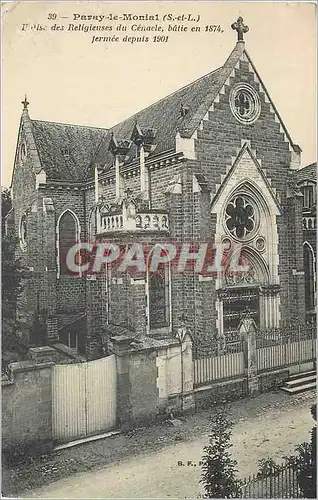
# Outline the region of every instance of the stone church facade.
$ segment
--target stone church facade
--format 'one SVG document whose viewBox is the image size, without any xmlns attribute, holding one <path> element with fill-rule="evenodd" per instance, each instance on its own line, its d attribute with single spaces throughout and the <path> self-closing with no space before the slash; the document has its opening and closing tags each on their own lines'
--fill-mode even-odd
<svg viewBox="0 0 318 500">
<path fill-rule="evenodd" d="M 40 121 L 30 118 L 27 99 L 23 103 L 11 189 L 14 206 L 7 218 L 7 227 L 13 227 L 19 238 L 18 254 L 28 271 L 19 305 L 19 318 L 31 345 L 60 343 L 92 360 L 107 353 L 110 338 L 115 335 L 138 338 L 169 338 L 181 327 L 186 327 L 196 343 L 231 343 L 237 340 L 237 328 L 244 311 L 248 309 L 260 329 L 278 327 L 282 322 L 315 314 L 316 216 L 315 212 L 316 164 L 301 169 L 301 148 L 294 143 L 245 48 L 243 24 L 240 19 L 234 26 L 238 33 L 238 41 L 224 65 L 145 109 L 110 129 L 105 129 Z M 195 252 L 200 244 L 223 244 L 228 252 L 240 247 L 240 255 L 249 266 L 248 273 L 181 272 L 172 262 L 162 263 L 153 274 L 147 264 L 145 272 L 137 275 L 130 267 L 122 271 L 112 264 L 105 264 L 97 274 L 71 273 L 66 263 L 67 251 L 78 242 L 106 242 L 127 250 L 138 242 L 147 247 L 149 255 L 155 246 L 173 245 Z"/>
</svg>

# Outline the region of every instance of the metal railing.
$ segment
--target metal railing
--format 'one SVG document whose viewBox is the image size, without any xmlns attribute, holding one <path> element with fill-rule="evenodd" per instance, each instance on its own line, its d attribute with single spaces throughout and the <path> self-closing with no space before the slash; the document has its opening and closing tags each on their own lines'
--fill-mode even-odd
<svg viewBox="0 0 318 500">
<path fill-rule="evenodd" d="M 297 473 L 289 463 L 288 465 L 282 466 L 276 473 L 263 477 L 257 474 L 255 474 L 244 479 L 241 492 L 241 498 L 303 498 L 303 496 L 297 482 Z"/>
<path fill-rule="evenodd" d="M 167 213 L 154 211 L 150 211 L 148 212 L 138 213 L 130 217 L 125 217 L 123 213 L 107 214 L 102 214 L 101 216 L 99 232 L 106 233 L 120 231 L 120 232 L 127 231 L 169 231 L 169 218 Z"/>
</svg>

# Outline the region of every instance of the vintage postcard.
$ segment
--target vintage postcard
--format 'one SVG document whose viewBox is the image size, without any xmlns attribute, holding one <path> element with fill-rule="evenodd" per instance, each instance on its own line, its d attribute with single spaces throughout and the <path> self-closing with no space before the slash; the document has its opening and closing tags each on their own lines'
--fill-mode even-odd
<svg viewBox="0 0 318 500">
<path fill-rule="evenodd" d="M 316 105 L 316 4 L 307 2 L 119 1 L 3 1 L 1 5 L 2 25 L 2 410 L 2 496 L 32 498 L 316 498 Z"/>
</svg>

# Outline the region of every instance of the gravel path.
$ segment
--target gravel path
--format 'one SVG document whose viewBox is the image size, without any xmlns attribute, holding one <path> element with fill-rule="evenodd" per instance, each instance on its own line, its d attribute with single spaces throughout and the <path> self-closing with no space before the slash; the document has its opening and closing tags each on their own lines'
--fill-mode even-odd
<svg viewBox="0 0 318 500">
<path fill-rule="evenodd" d="M 207 443 L 208 421 L 211 411 L 204 411 L 188 417 L 176 428 L 167 423 L 67 449 L 20 464 L 9 470 L 4 470 L 3 485 L 3 495 L 8 496 L 55 498 L 130 498 L 195 497 L 200 491 L 199 481 L 200 475 L 199 461 L 202 455 L 203 446 Z M 315 401 L 315 394 L 310 392 L 291 397 L 280 391 L 235 402 L 230 406 L 230 414 L 235 423 L 233 434 L 233 456 L 238 460 L 239 472 L 242 477 L 257 471 L 257 460 L 271 456 L 277 460 L 293 452 L 294 445 L 309 440 L 309 433 L 313 423 L 310 413 L 310 407 Z"/>
</svg>

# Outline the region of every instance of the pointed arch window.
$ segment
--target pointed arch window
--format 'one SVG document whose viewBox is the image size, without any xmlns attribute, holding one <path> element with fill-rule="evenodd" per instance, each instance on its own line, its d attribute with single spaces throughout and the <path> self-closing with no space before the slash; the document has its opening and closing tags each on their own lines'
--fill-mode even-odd
<svg viewBox="0 0 318 500">
<path fill-rule="evenodd" d="M 169 309 L 169 285 L 170 287 L 169 266 L 166 264 L 160 264 L 155 272 L 149 272 L 149 317 L 150 329 L 154 329 L 164 327 L 168 327 L 170 318 Z"/>
<path fill-rule="evenodd" d="M 71 210 L 67 210 L 62 213 L 58 220 L 57 227 L 57 260 L 58 276 L 74 276 L 74 273 L 68 269 L 67 262 L 67 255 L 72 246 L 79 242 L 80 238 L 80 228 L 78 218 Z"/>
<path fill-rule="evenodd" d="M 315 274 L 315 259 L 314 252 L 311 246 L 306 241 L 303 246 L 304 258 L 305 285 L 305 303 L 307 312 L 315 308 L 315 283 L 316 279 Z"/>
</svg>

